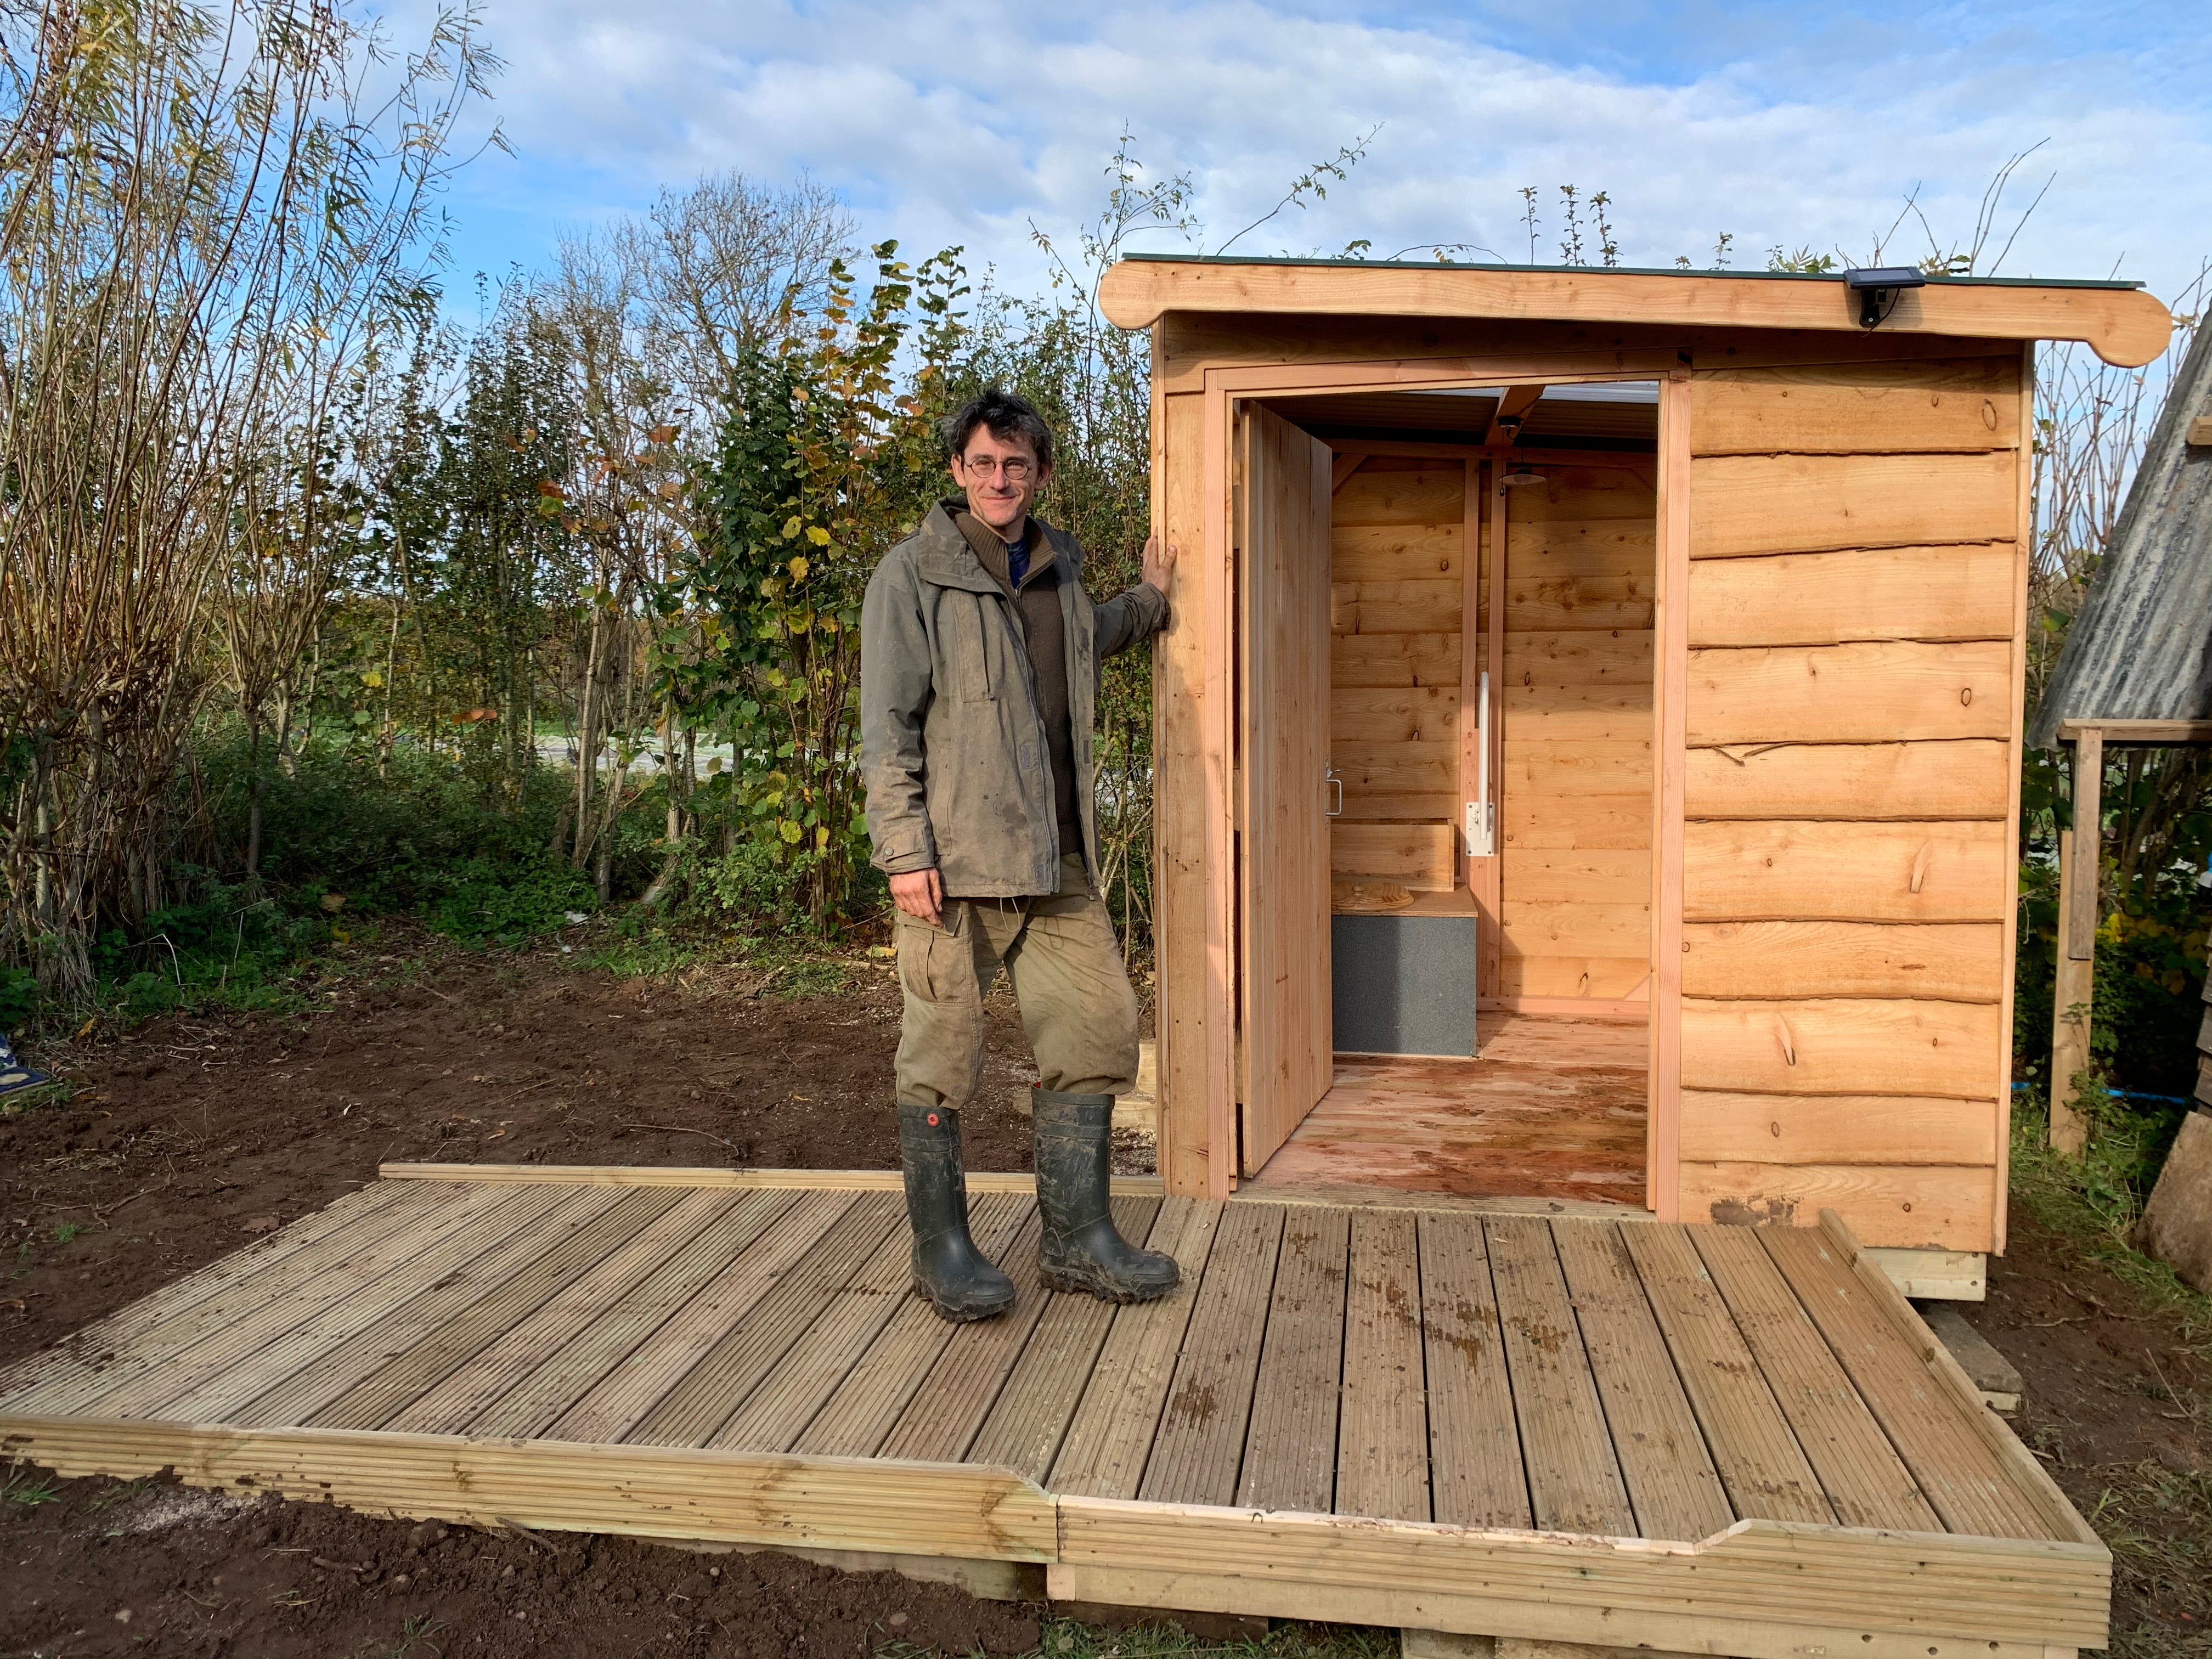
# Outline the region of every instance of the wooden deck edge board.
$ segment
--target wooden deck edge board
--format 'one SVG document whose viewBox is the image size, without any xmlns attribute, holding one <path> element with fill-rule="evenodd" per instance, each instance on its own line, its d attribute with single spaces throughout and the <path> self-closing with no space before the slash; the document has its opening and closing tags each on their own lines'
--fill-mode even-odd
<svg viewBox="0 0 2212 1659">
<path fill-rule="evenodd" d="M 1778 1586 L 1787 1581 L 1789 1602 L 1808 1625 L 1848 1625 L 1858 1632 L 2094 1646 L 2106 1639 L 2111 1558 L 2101 1546 L 1841 1528 L 1800 1522 L 1742 1521 L 1699 1543 L 1680 1543 L 1547 1532 L 1462 1528 L 1425 1523 L 1059 1496 L 1060 1565 L 1178 1574 L 1194 1559 L 1206 1562 L 1208 1576 L 1416 1595 L 1448 1584 L 1468 1593 L 1631 1615 L 1697 1615 L 1771 1621 Z"/>
<path fill-rule="evenodd" d="M 1824 1236 L 1839 1251 L 1869 1295 L 2025 1494 L 2060 1539 L 2104 1551 L 2105 1545 L 2042 1465 L 1985 1402 L 1978 1388 L 1922 1319 L 1881 1264 L 1870 1257 L 1837 1211 L 1823 1208 L 1819 1224 Z"/>
<path fill-rule="evenodd" d="M 2010 1642 L 2095 1648 L 2105 1643 L 2111 1562 L 2102 1546 L 1885 1532 L 1747 1521 L 1700 1543 L 1680 1544 L 1054 1496 L 1010 1471 L 983 1467 L 307 1429 L 243 1431 L 218 1425 L 0 1418 L 0 1449 L 69 1474 L 142 1475 L 170 1469 L 190 1486 L 254 1490 L 396 1515 L 635 1535 L 1037 1562 L 1179 1583 L 1182 1562 L 1201 1558 L 1250 1611 L 1291 1613 L 1316 1596 L 1364 1622 L 1616 1641 L 1680 1648 L 1689 1620 L 1717 1620 L 1766 1632 L 1751 1647 L 1734 1634 L 1715 1650 L 1759 1659 L 1801 1659 L 1811 1632 L 1850 1632 L 1850 1650 L 1893 1659 L 1925 1659 L 1927 1640 L 1972 1634 L 1984 1656 Z M 1495 1622 L 1508 1602 L 1548 1608 L 1544 1629 Z M 1768 1615 L 1780 1574 L 1805 1619 L 1784 1626 Z M 1439 1617 L 1437 1583 L 1463 1587 L 1440 1600 L 1463 1611 Z M 1350 1613 L 1346 1597 L 1373 1602 L 1370 1613 Z"/>
<path fill-rule="evenodd" d="M 1039 1486 L 1007 1469 L 872 1459 L 830 1458 L 343 1430 L 244 1430 L 210 1425 L 0 1417 L 0 1454 L 36 1462 L 67 1477 L 97 1474 L 130 1479 L 171 1469 L 187 1486 L 261 1492 L 413 1517 L 624 1534 L 1036 1562 L 1052 1559 L 1058 1545 L 1054 1500 Z"/>
<path fill-rule="evenodd" d="M 1960 1252 L 1910 1248 L 1861 1246 L 1863 1255 L 1881 1267 L 1905 1297 L 1918 1299 L 1984 1301 L 1987 1294 L 1987 1255 L 1981 1252 Z"/>
<path fill-rule="evenodd" d="M 1546 1219 L 1573 1219 L 1626 1223 L 1655 1221 L 1658 1218 L 1643 1206 L 1603 1200 L 1576 1199 L 1477 1197 L 1415 1190 L 1315 1186 L 1310 1188 L 1269 1186 L 1264 1175 L 1243 1182 L 1225 1203 L 1253 1202 L 1350 1209 L 1398 1210 Z"/>
<path fill-rule="evenodd" d="M 379 1166 L 380 1179 L 462 1182 L 747 1188 L 789 1187 L 820 1190 L 900 1190 L 903 1180 L 900 1170 L 820 1170 L 799 1169 L 744 1169 L 703 1166 L 550 1165 L 389 1163 Z M 1035 1192 L 1035 1176 L 1024 1172 L 969 1171 L 965 1177 L 969 1191 L 976 1194 Z M 1114 1196 L 1164 1197 L 1164 1182 L 1158 1176 L 1115 1176 L 1111 1179 Z"/>
<path fill-rule="evenodd" d="M 1596 1649 L 1725 1655 L 1747 1659 L 1807 1659 L 1810 1655 L 1855 1656 L 1856 1659 L 2049 1659 L 2069 1650 L 2039 1640 L 2004 1641 L 1881 1633 L 1844 1625 L 1784 1624 L 1771 1620 L 1631 1613 L 1602 1607 L 1577 1607 L 1432 1589 L 1413 1591 L 1270 1581 L 1200 1573 L 1052 1564 L 1044 1570 L 1051 1600 L 1352 1623 L 1583 1645 Z"/>
</svg>

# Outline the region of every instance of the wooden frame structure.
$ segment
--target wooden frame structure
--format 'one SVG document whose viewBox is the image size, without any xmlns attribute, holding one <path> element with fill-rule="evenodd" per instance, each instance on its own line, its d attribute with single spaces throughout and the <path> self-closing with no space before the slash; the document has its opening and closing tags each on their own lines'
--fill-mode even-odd
<svg viewBox="0 0 2212 1659">
<path fill-rule="evenodd" d="M 2100 922 L 2103 763 L 2106 746 L 2160 746 L 2212 743 L 2212 720 L 2066 720 L 2058 727 L 2059 741 L 2074 749 L 2072 804 L 2075 828 L 2059 836 L 2059 934 L 2054 987 L 2048 1139 L 2053 1149 L 2078 1158 L 2087 1151 L 2089 1120 L 2075 1079 L 2090 1065 L 2096 935 Z M 2201 1060 L 2197 1098 L 2212 1105 L 2212 1063 Z M 2212 1054 L 2212 1047 L 2200 1034 L 2200 1054 Z M 2078 825 L 2099 826 L 2098 832 L 2082 836 Z M 2208 1013 L 2204 1031 L 2212 1035 L 2212 1013 Z"/>
<path fill-rule="evenodd" d="M 977 1236 L 1017 1279 L 1018 1301 L 1001 1320 L 950 1328 L 909 1295 L 895 1173 L 397 1165 L 380 1182 L 146 1297 L 76 1337 L 0 1372 L 0 1449 L 70 1474 L 174 1473 L 186 1483 L 478 1525 L 1037 1565 L 1055 1600 L 1372 1622 L 1416 1629 L 1778 1659 L 1848 1650 L 1887 1659 L 2045 1659 L 2106 1642 L 2110 1555 L 1837 1218 L 1808 1230 L 1683 1228 L 1655 1222 L 1164 1198 L 1155 1181 L 1117 1182 L 1120 1224 L 1183 1262 L 1186 1284 L 1166 1301 L 1124 1308 L 1044 1292 L 1035 1273 L 1036 1208 L 1022 1176 L 975 1181 Z"/>
<path fill-rule="evenodd" d="M 1242 1115 L 1254 1040 L 1239 891 L 1286 891 L 1247 832 L 1243 746 L 1267 714 L 1240 699 L 1243 568 L 1233 440 L 1244 411 L 1489 387 L 1524 411 L 1549 387 L 1657 383 L 1650 575 L 1649 977 L 1632 1001 L 1619 990 L 1515 1005 L 1522 1013 L 1639 1014 L 1650 1024 L 1646 1203 L 1662 1220 L 1811 1224 L 1832 1206 L 1871 1245 L 1969 1256 L 2002 1249 L 2024 662 L 2033 339 L 2084 339 L 2111 362 L 2139 365 L 2164 348 L 2172 320 L 2157 300 L 2124 285 L 1932 282 L 1875 330 L 1862 329 L 1839 280 L 1142 257 L 1115 267 L 1101 292 L 1113 321 L 1152 330 L 1156 530 L 1186 549 L 1187 579 L 1155 658 L 1161 1165 L 1170 1193 L 1227 1198 L 1252 1163 Z M 1463 459 L 1469 473 L 1517 465 L 1519 430 L 1498 418 L 1462 443 L 1339 436 L 1338 488 L 1359 454 Z M 1480 945 L 1485 987 L 1498 987 L 1498 861 L 1462 858 L 1463 881 L 1491 927 Z M 1467 668 L 1477 660 L 1475 613 L 1462 606 L 1459 735 L 1471 753 Z M 1491 589 L 1481 660 L 1504 662 L 1505 595 Z M 1504 508 L 1486 516 L 1493 585 L 1509 544 Z M 1511 769 L 1513 721 L 1492 726 L 1492 776 Z M 1470 605 L 1482 580 L 1471 546 L 1462 569 Z"/>
</svg>

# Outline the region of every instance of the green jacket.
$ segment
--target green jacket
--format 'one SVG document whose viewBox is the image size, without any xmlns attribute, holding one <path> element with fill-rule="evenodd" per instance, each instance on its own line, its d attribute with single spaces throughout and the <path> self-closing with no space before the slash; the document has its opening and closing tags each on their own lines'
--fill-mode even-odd
<svg viewBox="0 0 2212 1659">
<path fill-rule="evenodd" d="M 1060 854 L 1049 757 L 1018 611 L 942 506 L 933 507 L 915 534 L 889 550 L 869 580 L 862 613 L 861 738 L 868 824 L 877 866 L 892 874 L 939 867 L 947 894 L 967 897 L 1018 897 L 1056 891 Z M 1048 539 L 1066 573 L 1058 588 L 1063 609 L 1070 722 L 1086 861 L 1095 881 L 1098 869 L 1091 736 L 1103 659 L 1156 632 L 1167 622 L 1168 600 L 1148 583 L 1095 606 L 1082 585 L 1080 544 L 1031 515 L 1031 528 Z"/>
</svg>

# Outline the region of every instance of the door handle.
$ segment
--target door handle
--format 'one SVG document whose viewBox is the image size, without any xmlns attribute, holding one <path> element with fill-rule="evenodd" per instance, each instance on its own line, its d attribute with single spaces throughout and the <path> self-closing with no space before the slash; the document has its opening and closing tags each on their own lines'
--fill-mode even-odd
<svg viewBox="0 0 2212 1659">
<path fill-rule="evenodd" d="M 1334 792 L 1334 805 L 1325 809 L 1325 816 L 1333 817 L 1343 814 L 1343 784 L 1332 763 L 1327 768 L 1325 776 L 1325 786 Z"/>
</svg>

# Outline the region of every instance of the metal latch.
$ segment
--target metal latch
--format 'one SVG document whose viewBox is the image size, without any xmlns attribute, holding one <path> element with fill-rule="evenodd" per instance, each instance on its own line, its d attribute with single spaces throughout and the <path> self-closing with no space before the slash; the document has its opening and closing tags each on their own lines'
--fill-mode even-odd
<svg viewBox="0 0 2212 1659">
<path fill-rule="evenodd" d="M 1495 854 L 1495 822 L 1489 775 L 1490 750 L 1490 714 L 1489 675 L 1486 672 L 1479 678 L 1476 732 L 1477 767 L 1476 798 L 1465 802 L 1464 838 L 1468 854 L 1474 858 Z"/>
<path fill-rule="evenodd" d="M 1334 766 L 1330 763 L 1326 769 L 1325 779 L 1326 787 L 1334 791 L 1334 805 L 1325 810 L 1325 815 L 1330 817 L 1341 816 L 1343 810 L 1343 784 Z"/>
</svg>

